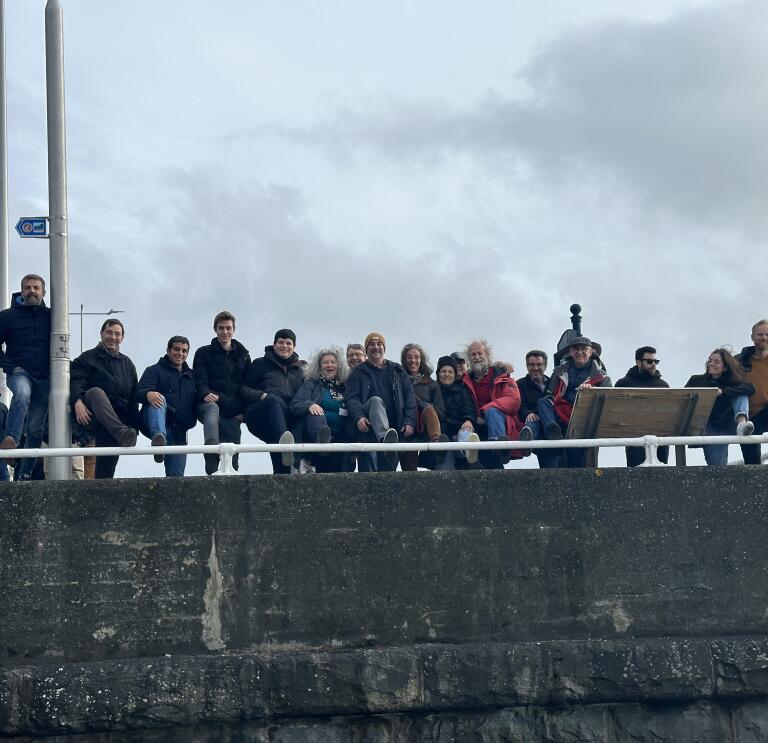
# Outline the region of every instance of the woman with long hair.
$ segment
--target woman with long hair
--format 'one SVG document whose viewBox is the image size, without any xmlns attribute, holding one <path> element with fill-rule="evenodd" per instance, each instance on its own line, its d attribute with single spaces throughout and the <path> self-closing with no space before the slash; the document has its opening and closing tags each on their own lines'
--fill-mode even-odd
<svg viewBox="0 0 768 743">
<path fill-rule="evenodd" d="M 417 425 L 412 441 L 447 442 L 449 438 L 441 431 L 441 420 L 445 414 L 444 403 L 439 385 L 431 376 L 433 370 L 426 353 L 420 345 L 415 343 L 408 343 L 403 348 L 401 354 L 401 364 L 409 375 L 416 395 L 417 411 Z M 416 452 L 400 452 L 400 463 L 402 471 L 415 471 L 419 463 L 431 470 L 443 463 L 444 455 L 440 455 Z"/>
<path fill-rule="evenodd" d="M 321 444 L 347 440 L 347 412 L 344 397 L 344 388 L 348 373 L 345 357 L 340 348 L 330 347 L 317 351 L 308 363 L 304 381 L 291 402 L 290 407 L 291 413 L 298 417 L 304 416 L 303 429 L 308 441 Z M 303 457 L 313 464 L 317 472 L 342 472 L 343 454 L 330 453 Z"/>
<path fill-rule="evenodd" d="M 726 348 L 717 348 L 710 353 L 705 364 L 705 374 L 692 375 L 684 387 L 713 387 L 717 389 L 717 396 L 705 429 L 705 435 L 750 435 L 755 428 L 748 418 L 748 397 L 754 394 L 755 388 L 753 384 L 744 380 L 743 374 L 738 364 Z M 708 465 L 723 465 L 728 463 L 728 444 L 723 444 L 703 445 L 705 459 Z"/>
</svg>

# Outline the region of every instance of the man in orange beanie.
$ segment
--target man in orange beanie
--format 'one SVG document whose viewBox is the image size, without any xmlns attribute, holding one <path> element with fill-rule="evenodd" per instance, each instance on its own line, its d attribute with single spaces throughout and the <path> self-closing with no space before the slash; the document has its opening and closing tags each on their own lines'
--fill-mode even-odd
<svg viewBox="0 0 768 743">
<path fill-rule="evenodd" d="M 359 440 L 370 440 L 372 436 L 376 441 L 388 444 L 398 442 L 401 434 L 404 440 L 412 437 L 416 426 L 416 401 L 412 383 L 402 366 L 384 358 L 386 343 L 384 335 L 373 331 L 366 337 L 364 345 L 368 358 L 354 369 L 346 383 L 345 395 L 351 423 Z M 397 452 L 387 452 L 384 456 L 378 455 L 369 465 L 372 470 L 393 470 L 397 468 L 398 458 Z"/>
</svg>

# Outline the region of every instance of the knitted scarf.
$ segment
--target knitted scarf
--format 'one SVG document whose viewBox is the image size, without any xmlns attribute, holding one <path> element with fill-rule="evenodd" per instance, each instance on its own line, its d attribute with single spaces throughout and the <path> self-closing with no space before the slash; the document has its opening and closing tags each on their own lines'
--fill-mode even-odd
<svg viewBox="0 0 768 743">
<path fill-rule="evenodd" d="M 102 349 L 112 356 L 116 358 L 120 356 L 119 346 L 115 351 L 109 348 L 101 341 L 98 342 L 97 347 Z"/>
</svg>

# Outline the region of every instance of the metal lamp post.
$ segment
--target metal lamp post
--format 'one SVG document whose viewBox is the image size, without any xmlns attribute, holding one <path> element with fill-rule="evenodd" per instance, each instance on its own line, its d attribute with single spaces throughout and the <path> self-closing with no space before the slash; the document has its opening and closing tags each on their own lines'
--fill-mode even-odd
<svg viewBox="0 0 768 743">
<path fill-rule="evenodd" d="M 48 0 L 45 11 L 47 112 L 48 157 L 50 277 L 51 291 L 51 378 L 49 402 L 49 443 L 52 448 L 71 447 L 71 423 L 69 413 L 69 388 L 70 360 L 68 254 L 66 152 L 63 49 L 63 22 L 61 5 L 58 0 Z M 48 477 L 53 480 L 69 480 L 71 475 L 71 462 L 69 457 L 59 457 L 51 459 Z"/>
</svg>

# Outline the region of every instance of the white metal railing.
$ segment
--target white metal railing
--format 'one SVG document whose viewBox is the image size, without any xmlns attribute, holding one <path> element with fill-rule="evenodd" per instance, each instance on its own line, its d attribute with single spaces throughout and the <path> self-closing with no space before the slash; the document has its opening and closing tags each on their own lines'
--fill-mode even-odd
<svg viewBox="0 0 768 743">
<path fill-rule="evenodd" d="M 442 443 L 422 442 L 390 444 L 353 442 L 324 444 L 310 443 L 278 444 L 255 443 L 251 444 L 185 445 L 154 447 L 85 447 L 0 450 L 0 459 L 42 458 L 82 456 L 142 456 L 160 454 L 216 454 L 220 456 L 218 475 L 236 474 L 232 464 L 232 457 L 239 453 L 271 453 L 292 452 L 297 454 L 314 452 L 323 453 L 341 452 L 410 451 L 523 450 L 582 448 L 644 447 L 647 459 L 641 466 L 664 466 L 657 458 L 658 446 L 697 446 L 717 444 L 768 444 L 768 433 L 760 435 L 744 436 L 729 435 L 719 436 L 678 436 L 662 437 L 651 435 L 628 438 L 578 439 L 519 441 L 448 442 Z"/>
</svg>

